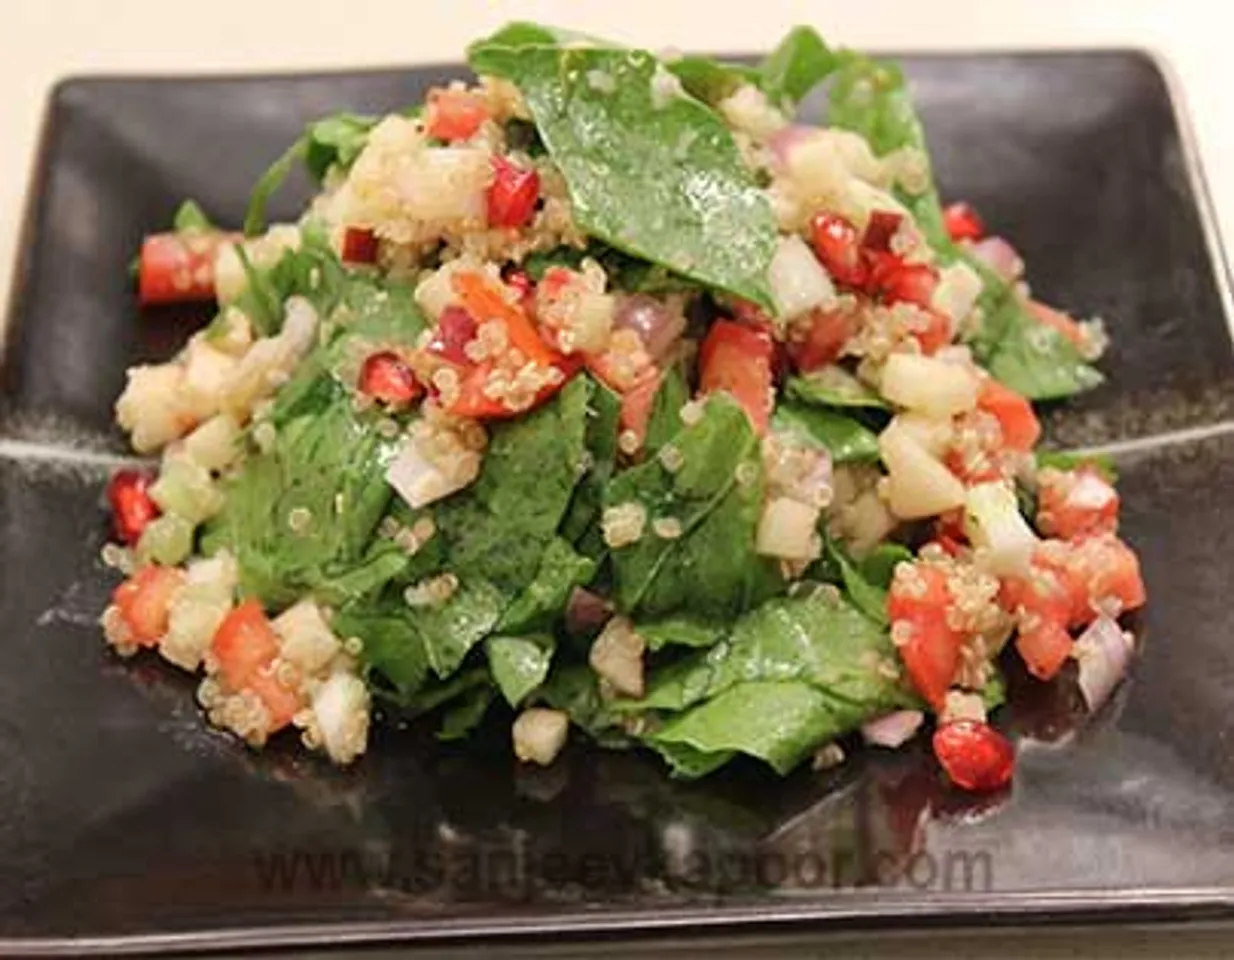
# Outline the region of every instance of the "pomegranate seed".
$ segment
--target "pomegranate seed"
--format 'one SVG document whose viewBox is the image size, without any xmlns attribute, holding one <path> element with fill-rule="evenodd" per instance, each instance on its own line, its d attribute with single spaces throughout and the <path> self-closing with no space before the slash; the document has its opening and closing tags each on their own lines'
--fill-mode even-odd
<svg viewBox="0 0 1234 960">
<path fill-rule="evenodd" d="M 359 390 L 382 403 L 394 406 L 405 406 L 413 402 L 423 394 L 423 389 L 409 365 L 397 354 L 392 351 L 382 351 L 368 356 L 362 366 L 359 381 Z"/>
<path fill-rule="evenodd" d="M 967 240 L 974 241 L 981 239 L 986 233 L 985 224 L 974 208 L 966 202 L 958 202 L 948 206 L 943 213 L 944 226 L 952 240 L 957 241 Z"/>
<path fill-rule="evenodd" d="M 1010 781 L 1014 769 L 1015 757 L 1014 748 L 1004 736 L 987 724 L 972 720 L 955 720 L 940 726 L 933 736 L 934 753 L 951 781 L 965 790 L 984 792 L 1000 789 Z"/>
<path fill-rule="evenodd" d="M 452 363 L 462 366 L 470 365 L 471 361 L 465 351 L 465 346 L 474 339 L 477 333 L 477 325 L 475 319 L 462 307 L 452 305 L 445 308 L 440 317 L 434 334 L 427 346 L 428 351 Z"/>
<path fill-rule="evenodd" d="M 368 264 L 375 263 L 377 259 L 378 249 L 378 242 L 374 232 L 371 228 L 347 227 L 344 232 L 341 254 L 341 258 L 344 262 Z"/>
<path fill-rule="evenodd" d="M 937 272 L 927 264 L 907 263 L 900 257 L 894 254 L 870 250 L 865 252 L 868 268 L 869 292 L 890 302 L 908 302 L 928 309 L 938 280 Z"/>
<path fill-rule="evenodd" d="M 148 490 L 154 478 L 150 473 L 129 469 L 121 469 L 112 476 L 107 487 L 106 496 L 113 513 L 113 525 L 115 534 L 120 541 L 130 545 L 136 544 L 146 526 L 160 515 L 161 511 L 149 495 Z"/>
<path fill-rule="evenodd" d="M 867 276 L 866 267 L 862 260 L 857 229 L 850 221 L 839 215 L 821 212 L 813 217 L 810 224 L 812 246 L 819 260 L 836 282 L 859 288 L 865 284 Z"/>
<path fill-rule="evenodd" d="M 494 180 L 488 191 L 487 201 L 488 219 L 490 226 L 509 228 L 523 227 L 531 221 L 539 198 L 540 180 L 537 170 L 518 167 L 503 157 L 495 156 L 493 160 Z"/>
<path fill-rule="evenodd" d="M 515 268 L 503 272 L 503 279 L 507 286 L 515 290 L 521 301 L 525 302 L 534 297 L 535 289 L 535 283 L 525 271 Z"/>
<path fill-rule="evenodd" d="M 861 245 L 867 249 L 883 252 L 890 252 L 890 242 L 902 223 L 902 215 L 889 211 L 874 211 L 871 215 Z"/>
</svg>

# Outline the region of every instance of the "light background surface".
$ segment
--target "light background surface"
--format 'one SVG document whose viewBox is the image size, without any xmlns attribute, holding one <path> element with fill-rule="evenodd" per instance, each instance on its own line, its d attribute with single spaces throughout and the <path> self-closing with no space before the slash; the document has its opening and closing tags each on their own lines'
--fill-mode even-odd
<svg viewBox="0 0 1234 960">
<path fill-rule="evenodd" d="M 511 18 L 539 19 L 656 48 L 751 51 L 768 48 L 791 23 L 811 22 L 827 36 L 848 45 L 885 50 L 989 49 L 1132 46 L 1151 49 L 1167 59 L 1188 108 L 1223 238 L 1228 246 L 1234 237 L 1234 107 L 1230 106 L 1233 57 L 1220 5 L 1189 0 L 1146 2 L 1142 0 L 987 0 L 983 2 L 880 0 L 757 0 L 744 6 L 732 0 L 620 0 L 523 0 L 519 2 L 392 0 L 270 0 L 210 0 L 206 3 L 175 4 L 162 0 L 16 0 L 3 5 L 0 57 L 0 296 L 7 295 L 44 104 L 54 82 L 72 74 L 244 72 L 393 65 L 456 60 L 468 40 Z M 862 947 L 848 940 L 839 953 L 850 956 L 981 956 L 995 950 L 1009 957 L 1234 956 L 1234 941 L 1216 932 L 1146 936 L 1143 932 L 1103 930 L 1040 938 L 1006 932 L 979 943 L 953 943 L 944 955 L 940 942 Z M 744 955 L 778 955 L 750 944 Z M 809 947 L 794 956 L 815 954 Z"/>
</svg>

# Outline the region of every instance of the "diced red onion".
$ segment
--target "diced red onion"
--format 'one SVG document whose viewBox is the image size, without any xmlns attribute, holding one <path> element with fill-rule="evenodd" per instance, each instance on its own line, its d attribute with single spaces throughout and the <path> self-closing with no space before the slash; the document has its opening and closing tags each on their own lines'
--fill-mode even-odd
<svg viewBox="0 0 1234 960">
<path fill-rule="evenodd" d="M 1077 640 L 1073 655 L 1078 663 L 1078 684 L 1090 711 L 1096 711 L 1108 698 L 1126 672 L 1130 663 L 1133 646 L 1130 637 L 1123 632 L 1116 621 L 1107 616 L 1102 616 L 1092 623 Z"/>
<path fill-rule="evenodd" d="M 916 710 L 901 710 L 875 718 L 862 726 L 861 730 L 863 738 L 867 743 L 888 748 L 897 748 L 914 736 L 924 721 L 923 712 Z"/>
<path fill-rule="evenodd" d="M 782 170 L 787 168 L 790 153 L 800 144 L 817 132 L 816 128 L 798 125 L 788 125 L 775 133 L 767 140 L 767 146 L 771 153 L 777 167 Z"/>
<path fill-rule="evenodd" d="M 1009 281 L 1017 280 L 1023 273 L 1024 264 L 1014 247 L 1003 238 L 996 236 L 986 238 L 974 244 L 971 249 L 972 254 L 987 265 L 1003 279 Z"/>
<path fill-rule="evenodd" d="M 604 597 L 580 587 L 575 587 L 571 594 L 564 614 L 566 630 L 572 635 L 583 636 L 598 631 L 612 617 L 612 607 Z"/>
<path fill-rule="evenodd" d="M 681 312 L 648 295 L 635 294 L 619 297 L 614 318 L 614 326 L 619 329 L 631 329 L 638 333 L 648 353 L 657 360 L 663 357 L 680 338 L 687 322 Z"/>
</svg>

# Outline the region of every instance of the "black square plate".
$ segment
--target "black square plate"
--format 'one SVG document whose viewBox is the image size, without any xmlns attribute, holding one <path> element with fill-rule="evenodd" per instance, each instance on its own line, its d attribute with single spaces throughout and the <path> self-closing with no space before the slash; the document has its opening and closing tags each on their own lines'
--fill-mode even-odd
<svg viewBox="0 0 1234 960">
<path fill-rule="evenodd" d="M 1230 607 L 1234 430 L 1226 288 L 1193 164 L 1162 73 L 1138 52 L 907 57 L 945 196 L 970 198 L 1023 252 L 1042 298 L 1106 318 L 1116 343 L 1105 365 L 1111 384 L 1050 414 L 1054 442 L 1110 447 L 1121 461 L 1126 535 L 1141 551 L 1152 600 L 1141 626 L 1147 642 L 1133 678 L 1095 720 L 1076 728 L 1074 703 L 1019 676 L 1009 722 L 1021 736 L 1021 768 L 1011 795 L 981 806 L 941 788 L 924 748 L 893 754 L 864 751 L 836 770 L 780 780 L 746 771 L 694 786 L 671 782 L 654 760 L 574 746 L 547 772 L 516 769 L 498 731 L 474 745 L 446 749 L 415 732 L 381 729 L 357 768 L 343 773 L 284 749 L 257 756 L 200 725 L 186 679 L 152 660 L 121 665 L 106 655 L 95 622 L 111 584 L 96 558 L 105 534 L 98 489 L 122 447 L 109 413 L 128 363 L 171 352 L 184 325 L 136 316 L 125 265 L 143 233 L 163 226 L 181 197 L 193 196 L 224 222 L 239 222 L 249 185 L 308 119 L 342 108 L 375 112 L 411 103 L 452 68 L 287 77 L 75 80 L 59 86 L 51 101 L 13 306 L 0 407 L 0 950 L 203 948 L 373 941 L 570 936 L 708 928 L 823 929 L 1077 920 L 1234 919 L 1234 619 Z"/>
</svg>

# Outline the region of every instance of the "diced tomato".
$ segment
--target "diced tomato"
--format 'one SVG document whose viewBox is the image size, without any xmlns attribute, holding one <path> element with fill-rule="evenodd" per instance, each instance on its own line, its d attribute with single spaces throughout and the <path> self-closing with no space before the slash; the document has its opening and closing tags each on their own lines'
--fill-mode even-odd
<svg viewBox="0 0 1234 960">
<path fill-rule="evenodd" d="M 973 720 L 956 720 L 939 726 L 933 737 L 933 750 L 949 779 L 958 786 L 966 790 L 984 792 L 995 790 L 1004 786 L 1011 780 L 1015 763 L 1015 749 L 1004 736 L 986 723 Z"/>
<path fill-rule="evenodd" d="M 488 361 L 475 366 L 466 373 L 461 381 L 458 398 L 447 408 L 454 415 L 480 420 L 505 419 L 519 416 L 542 404 L 562 388 L 582 367 L 582 361 L 575 356 L 564 358 L 552 365 L 563 374 L 559 382 L 546 384 L 537 394 L 530 406 L 514 410 L 499 399 L 486 395 L 485 387 L 495 365 Z"/>
<path fill-rule="evenodd" d="M 947 624 L 947 612 L 952 600 L 945 573 L 936 567 L 916 563 L 905 573 L 898 571 L 892 583 L 888 601 L 888 612 L 899 652 L 915 688 L 936 709 L 941 709 L 959 666 L 962 635 Z"/>
<path fill-rule="evenodd" d="M 662 381 L 662 376 L 653 368 L 647 375 L 643 376 L 635 386 L 622 395 L 619 423 L 622 430 L 631 432 L 637 439 L 637 445 L 641 448 L 644 442 L 656 394 Z"/>
<path fill-rule="evenodd" d="M 469 139 L 473 137 L 490 114 L 484 99 L 480 94 L 465 90 L 445 89 L 433 89 L 428 95 L 426 109 L 426 131 L 429 136 L 449 142 Z"/>
<path fill-rule="evenodd" d="M 1038 502 L 1037 525 L 1043 534 L 1066 539 L 1074 539 L 1101 533 L 1113 533 L 1117 530 L 1120 501 L 1117 491 L 1101 472 L 1092 467 L 1082 466 L 1072 471 L 1044 470 L 1038 474 Z"/>
<path fill-rule="evenodd" d="M 912 336 L 917 340 L 923 354 L 931 356 L 951 342 L 952 338 L 952 327 L 951 322 L 947 317 L 935 310 L 931 309 L 925 311 L 927 322 L 924 328 L 913 332 Z"/>
<path fill-rule="evenodd" d="M 975 209 L 969 204 L 965 202 L 957 202 L 946 207 L 943 212 L 944 227 L 952 240 L 957 242 L 966 240 L 971 241 L 979 240 L 985 235 L 986 229 L 984 222 Z"/>
<path fill-rule="evenodd" d="M 1086 339 L 1083 330 L 1079 324 L 1067 314 L 1034 300 L 1029 300 L 1026 305 L 1028 310 L 1033 317 L 1041 323 L 1056 330 L 1077 347 L 1082 347 Z"/>
<path fill-rule="evenodd" d="M 248 679 L 245 688 L 256 694 L 270 713 L 270 721 L 267 733 L 273 733 L 289 725 L 294 717 L 305 705 L 304 698 L 279 680 L 271 667 L 268 665 L 261 668 Z"/>
<path fill-rule="evenodd" d="M 906 302 L 928 309 L 938 282 L 938 272 L 928 264 L 906 262 L 896 254 L 866 251 L 869 274 L 868 288 L 871 294 L 882 298 L 891 303 Z"/>
<path fill-rule="evenodd" d="M 773 341 L 768 334 L 732 321 L 717 320 L 710 328 L 700 350 L 700 390 L 704 393 L 723 391 L 730 393 L 744 409 L 758 433 L 763 434 L 769 425 L 773 404 L 773 377 L 772 373 Z"/>
<path fill-rule="evenodd" d="M 549 366 L 559 362 L 563 356 L 546 344 L 523 309 L 507 300 L 501 291 L 494 288 L 493 282 L 478 272 L 460 271 L 453 275 L 452 284 L 464 307 L 478 325 L 491 321 L 498 321 L 505 327 L 510 346 L 519 350 L 527 360 L 542 366 Z"/>
<path fill-rule="evenodd" d="M 1040 680 L 1047 681 L 1055 677 L 1072 652 L 1074 641 L 1066 629 L 1057 622 L 1041 621 L 1031 629 L 1021 629 L 1015 641 L 1016 648 L 1031 673 Z"/>
<path fill-rule="evenodd" d="M 139 256 L 139 300 L 142 306 L 213 299 L 215 295 L 214 273 L 216 252 L 222 244 L 239 241 L 238 235 L 215 231 L 152 234 L 144 239 Z"/>
<path fill-rule="evenodd" d="M 378 253 L 378 241 L 375 233 L 371 228 L 353 227 L 347 227 L 344 231 L 341 252 L 341 258 L 344 262 L 364 264 L 371 264 L 376 262 Z"/>
<path fill-rule="evenodd" d="M 888 252 L 890 248 L 890 241 L 900 227 L 903 219 L 901 214 L 890 211 L 884 211 L 879 210 L 871 213 L 862 241 L 862 246 L 869 250 Z"/>
<path fill-rule="evenodd" d="M 1041 426 L 1029 401 L 1020 394 L 991 377 L 983 382 L 978 398 L 978 407 L 995 417 L 999 423 L 1006 446 L 1019 452 L 1029 452 L 1035 445 L 1041 436 Z"/>
<path fill-rule="evenodd" d="M 530 223 L 535 213 L 540 191 L 540 177 L 536 170 L 519 167 L 503 157 L 493 156 L 494 179 L 488 190 L 487 199 L 488 222 L 490 226 L 506 228 L 520 228 Z"/>
<path fill-rule="evenodd" d="M 854 314 L 840 309 L 826 310 L 819 308 L 809 313 L 810 326 L 804 340 L 789 344 L 789 354 L 798 370 L 808 372 L 835 362 L 844 346 L 856 332 L 857 322 Z"/>
<path fill-rule="evenodd" d="M 408 406 L 423 395 L 424 390 L 411 368 L 398 354 L 392 351 L 383 351 L 369 355 L 362 365 L 358 386 L 360 391 L 382 403 L 397 407 Z"/>
<path fill-rule="evenodd" d="M 843 216 L 829 213 L 818 213 L 810 221 L 810 237 L 815 254 L 834 280 L 842 284 L 854 287 L 863 287 L 867 279 L 866 265 L 863 259 L 858 231 L 854 224 Z"/>
<path fill-rule="evenodd" d="M 150 496 L 148 491 L 154 477 L 148 472 L 129 469 L 122 469 L 113 474 L 107 486 L 106 496 L 113 513 L 113 528 L 118 539 L 129 545 L 136 544 L 147 525 L 160 515 L 161 511 Z"/>
<path fill-rule="evenodd" d="M 465 352 L 466 345 L 476 337 L 478 326 L 475 319 L 462 307 L 451 305 L 443 310 L 426 348 L 431 353 L 455 365 L 468 365 L 470 361 Z"/>
<path fill-rule="evenodd" d="M 150 565 L 140 569 L 114 591 L 112 599 L 134 640 L 142 646 L 154 646 L 167 633 L 171 600 L 184 581 L 184 573 L 179 568 Z"/>
<path fill-rule="evenodd" d="M 1138 559 L 1133 551 L 1113 534 L 1102 534 L 1075 541 L 1046 540 L 1034 552 L 1031 575 L 1025 579 L 1009 579 L 1003 583 L 1000 599 L 1005 608 L 1013 612 L 1020 610 L 1040 620 L 1076 628 L 1092 622 L 1098 614 L 1098 609 L 1113 602 L 1123 612 L 1141 607 L 1147 598 Z"/>
<path fill-rule="evenodd" d="M 1116 600 L 1123 612 L 1138 608 L 1146 602 L 1146 593 L 1138 558 L 1128 545 L 1112 534 L 1092 537 L 1075 543 L 1066 563 L 1068 571 L 1085 585 L 1089 609 L 1085 614 L 1083 622 L 1089 622 L 1096 616 L 1092 611 L 1110 599 Z"/>
<path fill-rule="evenodd" d="M 218 664 L 223 683 L 229 690 L 234 691 L 246 688 L 262 669 L 268 667 L 278 654 L 278 638 L 273 628 L 257 600 L 249 600 L 232 609 L 218 627 L 212 641 L 211 651 Z"/>
</svg>

